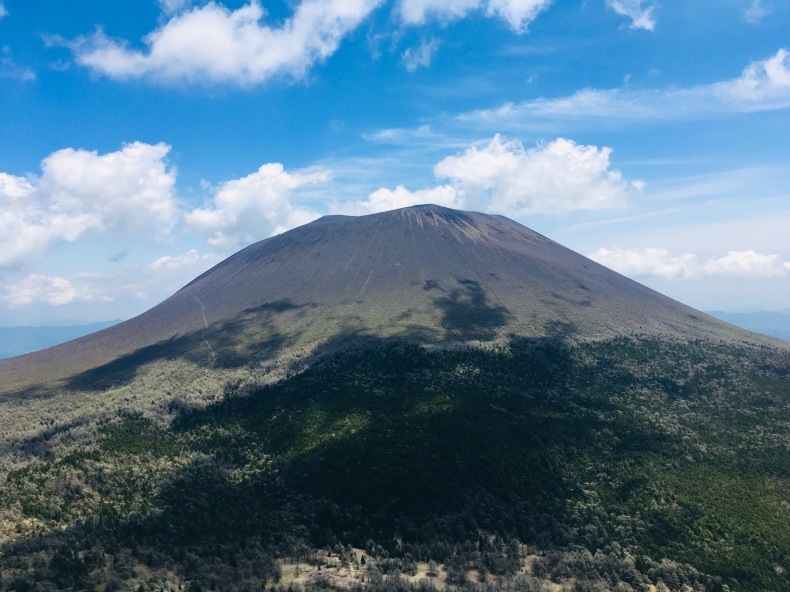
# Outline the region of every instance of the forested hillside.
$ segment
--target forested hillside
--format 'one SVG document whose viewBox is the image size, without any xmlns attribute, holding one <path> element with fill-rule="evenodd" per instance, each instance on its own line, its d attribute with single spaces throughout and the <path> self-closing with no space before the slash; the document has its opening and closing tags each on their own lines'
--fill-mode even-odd
<svg viewBox="0 0 790 592">
<path fill-rule="evenodd" d="M 551 589 L 553 581 L 578 590 L 648 590 L 657 585 L 674 590 L 787 590 L 790 553 L 790 354 L 785 350 L 723 342 L 670 340 L 635 336 L 593 342 L 553 338 L 514 338 L 508 345 L 438 349 L 392 340 L 355 341 L 317 363 L 265 388 L 228 387 L 224 397 L 211 404 L 187 405 L 175 398 L 147 408 L 137 402 L 113 414 L 4 444 L 0 492 L 2 546 L 0 587 L 11 590 L 76 589 L 115 590 L 256 590 L 266 588 L 365 586 L 369 589 L 431 589 L 435 586 L 528 590 Z M 292 564 L 315 570 L 308 584 L 294 580 Z M 342 582 L 331 578 L 333 563 L 355 575 Z"/>
</svg>

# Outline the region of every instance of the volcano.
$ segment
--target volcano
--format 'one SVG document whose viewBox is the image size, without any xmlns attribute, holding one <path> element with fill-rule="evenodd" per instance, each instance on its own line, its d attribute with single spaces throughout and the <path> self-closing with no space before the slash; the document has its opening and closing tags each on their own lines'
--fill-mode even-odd
<svg viewBox="0 0 790 592">
<path fill-rule="evenodd" d="M 111 373 L 120 366 L 139 365 L 163 358 L 188 358 L 202 365 L 233 366 L 276 359 L 286 353 L 358 337 L 401 338 L 417 342 L 444 344 L 493 341 L 507 336 L 600 338 L 636 334 L 673 336 L 681 338 L 768 341 L 681 304 L 612 271 L 505 217 L 424 205 L 360 217 L 330 216 L 252 245 L 231 256 L 146 313 L 108 329 L 48 350 L 0 362 L 0 389 L 7 391 L 51 384 L 79 374 L 102 368 Z"/>
<path fill-rule="evenodd" d="M 343 590 L 389 592 L 578 590 L 750 592 L 790 589 L 790 433 L 790 349 L 785 342 L 740 330 L 650 290 L 504 217 L 419 206 L 362 217 L 331 216 L 249 246 L 203 274 L 150 311 L 111 328 L 43 351 L 0 362 L 0 590 Z"/>
</svg>

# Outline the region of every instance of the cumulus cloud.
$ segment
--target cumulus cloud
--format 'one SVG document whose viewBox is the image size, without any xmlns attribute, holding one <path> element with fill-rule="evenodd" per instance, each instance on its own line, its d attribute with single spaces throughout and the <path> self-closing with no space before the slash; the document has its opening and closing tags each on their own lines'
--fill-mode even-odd
<svg viewBox="0 0 790 592">
<path fill-rule="evenodd" d="M 186 215 L 186 222 L 196 230 L 210 234 L 209 243 L 218 250 L 226 252 L 319 218 L 319 213 L 297 203 L 293 198 L 296 192 L 308 186 L 329 181 L 331 175 L 326 171 L 305 171 L 287 172 L 280 163 L 269 163 L 260 167 L 258 171 L 243 178 L 225 182 L 217 188 L 211 201 L 206 207 L 195 209 Z"/>
<path fill-rule="evenodd" d="M 525 149 L 519 141 L 505 141 L 498 134 L 484 148 L 472 147 L 459 155 L 447 157 L 436 165 L 434 172 L 437 177 L 450 179 L 467 205 L 513 216 L 522 216 L 535 213 L 554 214 L 578 210 L 592 210 L 619 207 L 626 203 L 630 195 L 641 191 L 642 183 L 624 181 L 621 172 L 610 167 L 611 148 L 579 145 L 568 139 L 560 138 L 532 149 Z"/>
<path fill-rule="evenodd" d="M 619 15 L 627 17 L 631 19 L 631 23 L 630 27 L 633 29 L 641 29 L 649 31 L 653 31 L 656 24 L 653 14 L 656 5 L 650 4 L 643 7 L 643 0 L 607 0 L 607 6 Z"/>
<path fill-rule="evenodd" d="M 706 274 L 730 277 L 767 277 L 786 276 L 790 271 L 790 262 L 785 262 L 776 254 L 764 254 L 758 253 L 753 250 L 745 251 L 731 251 L 721 258 L 707 262 L 703 268 Z"/>
<path fill-rule="evenodd" d="M 527 150 L 519 141 L 507 141 L 497 134 L 486 144 L 470 147 L 460 154 L 444 158 L 434 168 L 435 177 L 446 182 L 436 186 L 413 191 L 401 185 L 394 189 L 382 188 L 370 194 L 367 200 L 332 204 L 331 210 L 336 213 L 355 214 L 378 212 L 419 204 L 430 203 L 456 208 L 468 208 L 519 217 L 530 214 L 560 214 L 572 211 L 613 208 L 625 205 L 631 196 L 642 192 L 643 184 L 639 181 L 626 181 L 618 170 L 612 169 L 609 160 L 611 148 L 579 145 L 563 137 Z"/>
<path fill-rule="evenodd" d="M 524 32 L 529 24 L 543 11 L 550 6 L 553 0 L 401 0 L 399 9 L 402 21 L 407 24 L 414 25 L 423 24 L 430 19 L 435 19 L 446 22 L 463 18 L 475 10 L 485 10 L 486 16 L 500 18 L 506 21 L 515 32 Z"/>
<path fill-rule="evenodd" d="M 588 256 L 593 260 L 629 277 L 699 278 L 706 277 L 756 278 L 780 277 L 790 275 L 790 261 L 783 261 L 778 254 L 762 254 L 753 250 L 739 251 L 730 251 L 726 255 L 703 262 L 694 254 L 673 255 L 666 249 L 651 247 L 639 250 L 601 248 Z"/>
<path fill-rule="evenodd" d="M 0 195 L 13 200 L 24 198 L 31 194 L 35 189 L 33 183 L 29 178 L 19 177 L 0 172 Z"/>
<path fill-rule="evenodd" d="M 786 107 L 790 105 L 790 53 L 785 49 L 780 49 L 775 55 L 765 60 L 754 62 L 745 69 L 740 77 L 734 80 L 716 84 L 711 87 L 712 93 L 723 100 L 754 108 L 765 106 Z"/>
<path fill-rule="evenodd" d="M 101 30 L 70 43 L 77 63 L 105 75 L 118 79 L 148 78 L 168 83 L 181 82 L 192 83 L 253 85 L 280 76 L 301 80 L 314 63 L 324 61 L 336 51 L 343 38 L 353 31 L 383 0 L 302 0 L 291 17 L 278 29 L 260 23 L 266 14 L 259 0 L 252 0 L 236 10 L 230 10 L 223 5 L 213 2 L 177 13 L 143 39 L 145 51 L 130 48 L 127 42 L 110 39 Z"/>
<path fill-rule="evenodd" d="M 422 67 L 429 67 L 436 52 L 439 46 L 439 41 L 435 39 L 431 39 L 422 42 L 419 46 L 408 48 L 402 53 L 402 60 L 407 71 L 413 72 Z"/>
<path fill-rule="evenodd" d="M 68 235 L 78 236 L 89 230 L 110 231 L 122 234 L 130 234 L 144 230 L 166 231 L 174 224 L 179 211 L 174 199 L 176 172 L 167 166 L 165 159 L 171 147 L 162 143 L 153 145 L 136 142 L 126 145 L 119 151 L 101 155 L 95 151 L 64 149 L 51 154 L 42 163 L 42 174 L 38 186 L 39 191 L 49 199 L 57 221 L 59 215 L 67 216 Z"/>
<path fill-rule="evenodd" d="M 687 254 L 673 257 L 667 249 L 649 247 L 641 250 L 612 249 L 602 248 L 589 255 L 589 258 L 624 275 L 635 278 L 654 276 L 669 278 L 684 277 L 693 277 L 697 259 L 695 255 Z"/>
<path fill-rule="evenodd" d="M 392 190 L 387 188 L 381 188 L 371 194 L 367 200 L 335 205 L 331 208 L 333 212 L 351 215 L 358 215 L 382 212 L 427 203 L 456 208 L 463 207 L 455 188 L 449 185 L 443 185 L 431 188 L 412 191 L 401 185 Z"/>
<path fill-rule="evenodd" d="M 109 301 L 109 299 L 101 295 L 92 292 L 89 284 L 75 285 L 65 277 L 45 275 L 30 275 L 25 278 L 8 286 L 4 300 L 10 308 L 17 308 L 37 303 L 43 303 L 55 306 L 61 306 L 77 302 L 83 302 L 95 300 Z"/>
<path fill-rule="evenodd" d="M 628 89 L 584 89 L 570 96 L 550 99 L 537 99 L 516 104 L 508 103 L 498 108 L 473 111 L 459 116 L 459 121 L 473 125 L 507 125 L 513 128 L 534 126 L 537 119 L 571 119 L 588 120 L 595 117 L 613 120 L 659 120 L 696 118 L 738 112 L 754 112 L 790 108 L 790 51 L 781 48 L 771 57 L 753 62 L 736 78 L 707 85 L 669 90 L 659 89 L 632 90 Z"/>
<path fill-rule="evenodd" d="M 0 173 L 0 267 L 15 267 L 41 254 L 53 243 L 74 241 L 87 234 L 110 232 L 127 235 L 142 231 L 165 234 L 175 222 L 178 212 L 175 196 L 175 171 L 168 167 L 165 159 L 170 147 L 164 144 L 150 145 L 137 142 L 125 146 L 119 151 L 101 155 L 96 152 L 68 148 L 51 154 L 42 161 L 40 177 L 21 177 Z"/>
</svg>

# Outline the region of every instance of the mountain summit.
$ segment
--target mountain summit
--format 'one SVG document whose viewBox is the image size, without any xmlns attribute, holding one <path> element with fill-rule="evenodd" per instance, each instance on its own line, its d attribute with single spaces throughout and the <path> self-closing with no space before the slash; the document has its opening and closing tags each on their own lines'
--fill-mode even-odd
<svg viewBox="0 0 790 592">
<path fill-rule="evenodd" d="M 683 338 L 760 339 L 668 298 L 610 270 L 505 217 L 424 205 L 360 217 L 330 216 L 254 244 L 229 257 L 148 312 L 109 329 L 42 352 L 0 362 L 0 389 L 28 387 L 35 382 L 46 383 L 98 368 L 125 357 L 139 363 L 164 357 L 188 357 L 204 364 L 241 365 L 251 360 L 275 359 L 284 352 L 351 337 L 398 337 L 423 342 L 446 343 L 493 340 L 512 335 L 599 338 L 625 334 L 670 335 Z"/>
</svg>

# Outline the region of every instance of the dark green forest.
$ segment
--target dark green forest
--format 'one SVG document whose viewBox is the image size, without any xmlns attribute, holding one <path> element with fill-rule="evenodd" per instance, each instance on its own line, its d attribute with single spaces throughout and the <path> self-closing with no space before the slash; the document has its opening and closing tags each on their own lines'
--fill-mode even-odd
<svg viewBox="0 0 790 592">
<path fill-rule="evenodd" d="M 17 528 L 0 548 L 0 588 L 10 590 L 255 590 L 300 587 L 282 580 L 283 560 L 319 564 L 331 556 L 357 565 L 362 576 L 353 587 L 371 590 L 434 590 L 439 580 L 406 580 L 422 562 L 443 573 L 448 586 L 472 590 L 548 590 L 549 582 L 563 583 L 570 590 L 789 590 L 790 582 L 790 353 L 769 347 L 637 337 L 588 342 L 558 339 L 513 339 L 506 347 L 436 349 L 392 341 L 367 341 L 348 345 L 309 368 L 261 389 L 229 384 L 222 399 L 202 407 L 173 399 L 156 411 L 124 410 L 95 422 L 92 442 L 47 447 L 47 435 L 13 444 L 26 459 L 0 475 L 0 501 L 4 529 Z M 332 580 L 319 578 L 308 588 L 332 588 Z"/>
</svg>

